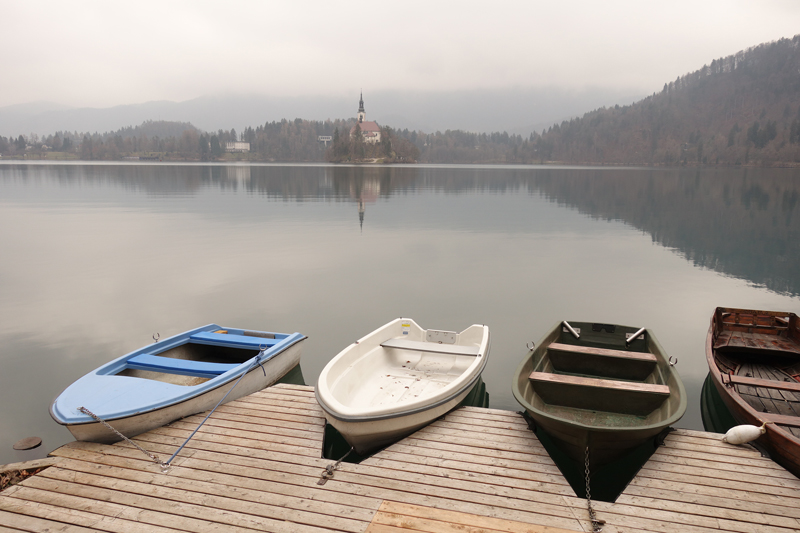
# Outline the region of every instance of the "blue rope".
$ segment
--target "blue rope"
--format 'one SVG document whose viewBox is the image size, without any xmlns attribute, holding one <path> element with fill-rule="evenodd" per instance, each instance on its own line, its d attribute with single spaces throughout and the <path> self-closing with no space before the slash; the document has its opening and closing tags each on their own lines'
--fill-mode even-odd
<svg viewBox="0 0 800 533">
<path fill-rule="evenodd" d="M 267 348 L 265 347 L 255 358 L 254 362 L 252 364 L 239 378 L 220 401 L 216 405 L 186 440 L 166 462 L 162 464 L 162 469 L 166 470 L 171 467 L 171 464 L 174 459 L 192 438 L 214 412 L 224 401 L 227 397 L 234 389 L 242 379 L 246 375 L 257 366 L 261 366 L 262 370 L 266 377 L 266 372 L 262 365 L 261 358 L 264 354 Z"/>
</svg>

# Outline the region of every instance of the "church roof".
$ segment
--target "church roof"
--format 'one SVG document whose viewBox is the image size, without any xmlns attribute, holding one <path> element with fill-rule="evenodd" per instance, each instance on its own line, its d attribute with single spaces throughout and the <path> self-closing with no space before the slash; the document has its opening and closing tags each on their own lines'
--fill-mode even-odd
<svg viewBox="0 0 800 533">
<path fill-rule="evenodd" d="M 380 132 L 380 126 L 376 122 L 372 121 L 365 121 L 358 123 L 361 129 L 362 133 L 369 133 L 376 132 L 374 133 Z M 355 131 L 355 125 L 351 130 L 352 135 Z"/>
</svg>

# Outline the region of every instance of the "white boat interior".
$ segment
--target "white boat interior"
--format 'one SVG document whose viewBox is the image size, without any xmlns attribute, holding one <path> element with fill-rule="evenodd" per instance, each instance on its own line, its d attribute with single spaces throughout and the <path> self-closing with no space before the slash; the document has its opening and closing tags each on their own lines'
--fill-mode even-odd
<svg viewBox="0 0 800 533">
<path fill-rule="evenodd" d="M 424 330 L 411 320 L 401 319 L 390 323 L 353 344 L 331 361 L 320 376 L 321 398 L 340 415 L 363 416 L 386 414 L 411 408 L 416 403 L 427 403 L 452 394 L 453 389 L 461 388 L 482 371 L 488 349 L 488 328 L 476 324 L 460 333 L 434 330 Z"/>
</svg>

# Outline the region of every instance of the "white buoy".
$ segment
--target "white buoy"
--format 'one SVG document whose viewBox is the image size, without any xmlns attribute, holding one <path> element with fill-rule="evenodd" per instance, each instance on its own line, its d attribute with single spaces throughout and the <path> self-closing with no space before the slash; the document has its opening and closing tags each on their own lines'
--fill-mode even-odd
<svg viewBox="0 0 800 533">
<path fill-rule="evenodd" d="M 725 435 L 722 440 L 725 442 L 736 445 L 743 444 L 753 441 L 759 438 L 762 434 L 766 433 L 766 422 L 759 427 L 752 425 L 741 425 L 731 428 Z"/>
</svg>

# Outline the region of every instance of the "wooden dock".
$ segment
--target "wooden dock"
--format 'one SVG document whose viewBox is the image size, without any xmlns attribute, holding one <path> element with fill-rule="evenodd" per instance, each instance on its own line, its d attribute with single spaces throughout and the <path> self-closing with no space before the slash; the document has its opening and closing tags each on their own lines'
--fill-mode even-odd
<svg viewBox="0 0 800 533">
<path fill-rule="evenodd" d="M 106 445 L 73 442 L 56 450 L 57 464 L 0 493 L 0 530 L 36 532 L 236 532 L 267 531 L 297 533 L 345 532 L 396 533 L 403 531 L 439 533 L 591 531 L 584 499 L 578 499 L 520 415 L 507 411 L 463 407 L 358 465 L 343 463 L 324 486 L 317 483 L 328 460 L 320 458 L 324 419 L 311 387 L 278 385 L 220 407 L 184 449 L 166 474 L 142 452 L 127 444 Z M 800 480 L 755 451 L 722 443 L 718 435 L 681 429 L 671 434 L 615 503 L 594 502 L 598 517 L 606 522 L 603 532 L 694 532 L 789 533 L 800 529 Z M 166 460 L 204 417 L 197 415 L 136 437 L 137 444 Z"/>
</svg>

